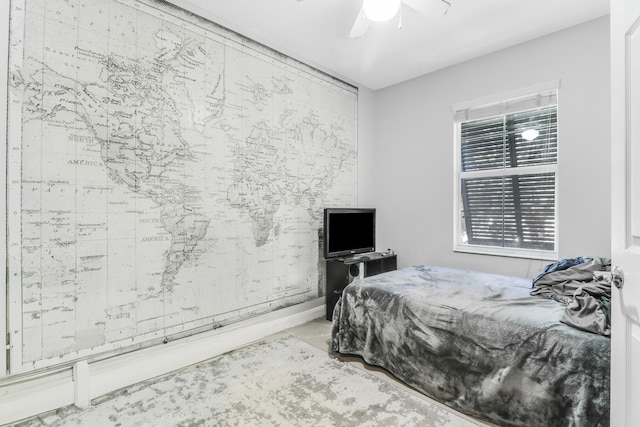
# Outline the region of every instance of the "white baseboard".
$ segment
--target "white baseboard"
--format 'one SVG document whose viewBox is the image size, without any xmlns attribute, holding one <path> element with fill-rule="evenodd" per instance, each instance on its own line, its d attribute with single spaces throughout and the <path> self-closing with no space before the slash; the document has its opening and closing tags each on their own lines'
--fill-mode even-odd
<svg viewBox="0 0 640 427">
<path fill-rule="evenodd" d="M 88 402 L 107 393 L 213 358 L 235 349 L 265 338 L 273 334 L 324 316 L 325 312 L 324 298 L 319 298 L 312 301 L 283 309 L 212 331 L 205 332 L 168 343 L 154 346 L 76 367 L 76 375 L 61 375 L 58 371 L 56 379 L 47 381 L 41 374 L 37 378 L 21 381 L 17 392 L 0 393 L 0 425 L 11 423 L 45 412 L 76 403 L 83 407 Z"/>
</svg>

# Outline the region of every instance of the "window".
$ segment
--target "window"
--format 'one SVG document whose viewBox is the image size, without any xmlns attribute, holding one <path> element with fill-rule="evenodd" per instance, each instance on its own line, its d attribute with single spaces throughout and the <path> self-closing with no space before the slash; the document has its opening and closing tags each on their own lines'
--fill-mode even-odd
<svg viewBox="0 0 640 427">
<path fill-rule="evenodd" d="M 557 193 L 556 189 L 557 155 L 557 84 L 503 101 L 486 103 L 476 102 L 454 108 L 456 127 L 456 183 L 458 196 L 456 202 L 455 250 L 469 252 L 526 257 L 557 259 Z"/>
</svg>

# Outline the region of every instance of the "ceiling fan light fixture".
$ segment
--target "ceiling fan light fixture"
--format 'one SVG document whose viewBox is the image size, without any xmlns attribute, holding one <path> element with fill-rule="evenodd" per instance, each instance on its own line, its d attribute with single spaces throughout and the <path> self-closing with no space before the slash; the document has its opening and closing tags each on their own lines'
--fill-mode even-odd
<svg viewBox="0 0 640 427">
<path fill-rule="evenodd" d="M 539 131 L 535 129 L 528 129 L 523 132 L 522 131 L 522 136 L 525 140 L 529 141 L 533 141 L 535 139 L 539 136 Z"/>
<path fill-rule="evenodd" d="M 394 17 L 399 11 L 401 4 L 401 0 L 363 0 L 363 10 L 366 17 L 372 21 L 377 22 L 384 22 Z"/>
</svg>

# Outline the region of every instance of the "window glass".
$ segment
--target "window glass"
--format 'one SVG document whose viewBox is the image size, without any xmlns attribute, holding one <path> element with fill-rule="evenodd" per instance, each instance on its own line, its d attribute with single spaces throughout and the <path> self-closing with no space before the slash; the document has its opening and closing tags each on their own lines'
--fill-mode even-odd
<svg viewBox="0 0 640 427">
<path fill-rule="evenodd" d="M 556 183 L 558 139 L 557 128 L 557 103 L 539 107 L 469 120 L 464 119 L 467 115 L 458 114 L 457 149 L 460 158 L 456 173 L 459 193 L 456 209 L 458 225 L 456 229 L 456 250 L 493 253 L 520 256 L 537 256 L 545 252 L 553 259 L 556 252 L 556 212 L 557 200 Z"/>
</svg>

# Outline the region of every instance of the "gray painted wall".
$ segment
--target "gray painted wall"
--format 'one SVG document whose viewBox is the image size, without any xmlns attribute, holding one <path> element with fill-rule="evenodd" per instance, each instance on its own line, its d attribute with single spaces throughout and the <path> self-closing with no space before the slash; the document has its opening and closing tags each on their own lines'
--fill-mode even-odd
<svg viewBox="0 0 640 427">
<path fill-rule="evenodd" d="M 357 137 L 358 141 L 358 203 L 359 207 L 376 207 L 378 202 L 377 198 L 378 192 L 376 187 L 373 183 L 377 174 L 377 169 L 375 137 L 374 115 L 375 105 L 374 100 L 377 93 L 365 87 L 358 87 L 358 133 Z"/>
<path fill-rule="evenodd" d="M 605 17 L 375 92 L 360 89 L 359 130 L 360 163 L 359 200 L 361 206 L 375 206 L 378 210 L 378 250 L 393 248 L 398 254 L 399 267 L 420 264 L 451 266 L 533 278 L 547 261 L 453 253 L 453 213 L 454 177 L 452 104 L 493 95 L 552 80 L 560 80 L 559 101 L 559 258 L 589 255 L 610 256 L 610 151 L 609 20 Z"/>
</svg>

